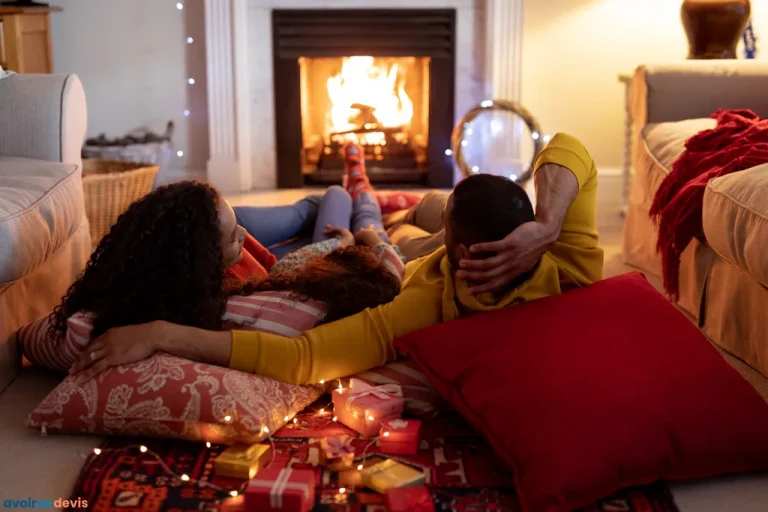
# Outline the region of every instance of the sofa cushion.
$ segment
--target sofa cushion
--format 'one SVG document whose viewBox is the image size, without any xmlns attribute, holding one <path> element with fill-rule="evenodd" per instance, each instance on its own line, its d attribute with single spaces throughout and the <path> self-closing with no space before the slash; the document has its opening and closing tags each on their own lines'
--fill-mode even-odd
<svg viewBox="0 0 768 512">
<path fill-rule="evenodd" d="M 684 150 L 686 141 L 691 137 L 701 131 L 714 128 L 717 122 L 713 119 L 705 118 L 703 119 L 694 119 L 675 122 L 655 123 L 647 124 L 643 131 L 643 137 L 651 155 L 669 172 L 674 162 Z"/>
<path fill-rule="evenodd" d="M 76 165 L 10 157 L 1 157 L 0 162 L 0 285 L 17 280 L 31 272 L 52 256 L 79 229 L 85 218 L 83 192 L 79 170 Z"/>
<path fill-rule="evenodd" d="M 768 236 L 768 202 L 764 199 L 768 188 L 768 163 L 748 170 L 714 179 L 708 183 L 704 198 L 703 215 L 703 223 L 706 240 L 712 249 L 724 259 L 741 268 L 754 279 L 764 285 L 768 285 L 768 251 L 764 251 L 764 244 Z"/>
</svg>

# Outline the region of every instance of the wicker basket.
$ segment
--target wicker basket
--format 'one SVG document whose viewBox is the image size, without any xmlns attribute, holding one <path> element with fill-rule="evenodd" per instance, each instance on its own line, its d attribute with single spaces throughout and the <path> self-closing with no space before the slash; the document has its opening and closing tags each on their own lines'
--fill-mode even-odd
<svg viewBox="0 0 768 512">
<path fill-rule="evenodd" d="M 96 247 L 103 237 L 107 234 L 118 218 L 133 202 L 141 198 L 150 192 L 159 167 L 155 165 L 140 164 L 128 162 L 96 159 L 83 159 L 83 184 L 85 200 L 86 213 L 90 223 L 90 230 L 93 247 Z"/>
</svg>

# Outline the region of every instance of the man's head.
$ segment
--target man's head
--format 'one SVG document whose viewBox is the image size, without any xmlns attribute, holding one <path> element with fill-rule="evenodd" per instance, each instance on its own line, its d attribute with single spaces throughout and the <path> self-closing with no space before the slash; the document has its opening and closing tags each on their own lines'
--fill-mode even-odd
<svg viewBox="0 0 768 512">
<path fill-rule="evenodd" d="M 483 174 L 478 174 L 462 180 L 455 188 L 448 200 L 443 216 L 445 231 L 445 243 L 452 268 L 456 270 L 461 259 L 470 257 L 469 247 L 474 244 L 501 240 L 522 224 L 534 220 L 534 213 L 532 205 L 524 189 L 517 184 L 503 177 Z"/>
</svg>

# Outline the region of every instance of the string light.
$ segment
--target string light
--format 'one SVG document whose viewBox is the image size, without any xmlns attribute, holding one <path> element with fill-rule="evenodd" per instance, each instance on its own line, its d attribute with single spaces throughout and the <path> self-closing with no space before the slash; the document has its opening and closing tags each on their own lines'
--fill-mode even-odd
<svg viewBox="0 0 768 512">
<path fill-rule="evenodd" d="M 233 490 L 229 493 L 231 497 L 237 497 L 239 494 L 237 490 Z"/>
<path fill-rule="evenodd" d="M 467 144 L 469 144 L 467 140 L 462 140 L 461 143 L 462 146 L 465 147 L 469 145 Z"/>
<path fill-rule="evenodd" d="M 190 478 L 188 475 L 184 474 L 181 475 L 181 480 L 187 482 L 191 479 Z"/>
<path fill-rule="evenodd" d="M 186 40 L 187 44 L 192 44 L 194 41 L 195 40 L 191 37 L 186 37 L 188 38 Z"/>
<path fill-rule="evenodd" d="M 290 420 L 289 416 L 285 416 L 284 419 L 285 422 L 288 422 Z"/>
<path fill-rule="evenodd" d="M 103 451 L 99 448 L 94 448 L 93 453 L 96 455 L 100 455 L 102 452 Z"/>
<path fill-rule="evenodd" d="M 178 150 L 177 152 L 177 156 L 179 157 L 183 157 L 184 153 L 182 150 Z"/>
<path fill-rule="evenodd" d="M 389 431 L 385 431 L 383 434 L 384 437 L 389 437 L 390 433 Z"/>
<path fill-rule="evenodd" d="M 185 117 L 189 117 L 191 113 L 190 110 L 186 109 L 185 111 L 184 109 L 184 115 Z"/>
<path fill-rule="evenodd" d="M 149 450 L 148 449 L 146 446 L 142 445 L 141 447 L 140 445 L 140 452 L 145 453 Z"/>
<path fill-rule="evenodd" d="M 325 408 L 321 408 L 319 411 L 320 416 L 321 415 L 325 413 Z"/>
<path fill-rule="evenodd" d="M 264 426 L 262 430 L 263 430 L 263 433 L 268 434 L 269 434 L 270 431 L 268 427 L 266 426 Z"/>
<path fill-rule="evenodd" d="M 452 156 L 453 153 L 451 149 L 446 149 L 445 151 L 445 155 L 448 156 Z"/>
<path fill-rule="evenodd" d="M 320 385 L 324 385 L 325 384 L 325 380 L 323 379 L 322 378 L 319 382 Z"/>
<path fill-rule="evenodd" d="M 493 101 L 491 100 L 486 100 L 482 102 L 481 102 L 480 106 L 484 108 L 489 108 L 493 106 Z"/>
<path fill-rule="evenodd" d="M 537 132 L 533 132 L 532 135 L 533 140 L 538 140 L 540 138 L 540 134 Z"/>
<path fill-rule="evenodd" d="M 342 494 L 346 493 L 346 489 L 345 487 L 341 487 L 340 489 L 339 487 L 339 493 Z"/>
<path fill-rule="evenodd" d="M 367 417 L 369 421 L 374 421 L 375 417 L 374 419 L 374 416 L 370 415 Z"/>
<path fill-rule="evenodd" d="M 187 84 L 194 85 L 195 83 L 195 79 L 193 78 L 188 78 L 187 82 L 189 83 Z"/>
<path fill-rule="evenodd" d="M 298 419 L 296 418 L 294 418 L 293 421 L 294 424 L 297 424 L 298 423 Z"/>
<path fill-rule="evenodd" d="M 479 166 L 473 166 L 472 168 L 472 172 L 476 174 L 479 173 Z"/>
<path fill-rule="evenodd" d="M 229 423 L 232 419 L 233 418 L 229 415 L 225 415 L 227 416 L 223 416 L 225 417 L 223 418 L 225 422 Z"/>
<path fill-rule="evenodd" d="M 206 442 L 206 446 L 207 448 L 211 448 L 211 446 L 212 446 L 210 442 Z"/>
<path fill-rule="evenodd" d="M 337 422 L 337 418 L 335 415 L 332 419 L 333 422 Z"/>
<path fill-rule="evenodd" d="M 184 6 L 181 2 L 177 2 L 179 3 L 176 3 L 176 7 L 178 10 L 182 10 L 184 7 Z"/>
</svg>

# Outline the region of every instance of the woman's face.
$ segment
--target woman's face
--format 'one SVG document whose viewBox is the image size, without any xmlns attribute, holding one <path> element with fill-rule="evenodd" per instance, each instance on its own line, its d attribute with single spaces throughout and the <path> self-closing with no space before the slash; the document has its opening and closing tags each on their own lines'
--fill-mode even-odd
<svg viewBox="0 0 768 512">
<path fill-rule="evenodd" d="M 237 263 L 241 260 L 244 241 L 246 236 L 246 232 L 244 228 L 238 224 L 233 210 L 227 201 L 222 199 L 219 204 L 218 211 L 220 226 L 221 245 L 223 249 L 223 260 L 226 269 Z"/>
</svg>

